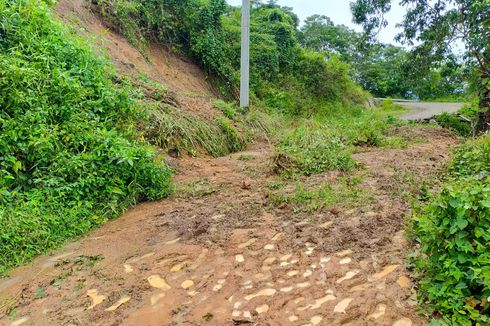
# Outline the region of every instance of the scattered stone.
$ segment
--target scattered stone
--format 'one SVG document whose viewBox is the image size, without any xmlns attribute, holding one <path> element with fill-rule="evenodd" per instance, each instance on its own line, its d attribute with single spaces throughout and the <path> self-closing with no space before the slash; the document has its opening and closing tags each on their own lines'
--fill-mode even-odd
<svg viewBox="0 0 490 326">
<path fill-rule="evenodd" d="M 322 317 L 317 315 L 318 316 L 313 316 L 310 320 L 310 321 L 312 324 L 313 325 L 319 325 L 321 322 L 323 318 Z"/>
<path fill-rule="evenodd" d="M 299 274 L 299 271 L 295 270 L 291 270 L 293 271 L 289 271 L 287 274 L 288 277 L 293 277 Z"/>
<path fill-rule="evenodd" d="M 192 291 L 187 292 L 188 295 L 192 297 L 196 296 L 199 292 L 198 292 L 194 290 Z"/>
<path fill-rule="evenodd" d="M 400 265 L 389 265 L 384 268 L 382 272 L 373 275 L 373 277 L 374 279 L 379 280 L 384 278 L 396 270 Z"/>
<path fill-rule="evenodd" d="M 9 325 L 13 326 L 19 326 L 23 324 L 29 320 L 29 317 L 23 317 L 14 321 Z"/>
<path fill-rule="evenodd" d="M 254 238 L 250 239 L 246 242 L 239 245 L 238 247 L 239 249 L 243 249 L 247 247 L 248 247 L 256 242 L 256 240 L 257 239 Z"/>
<path fill-rule="evenodd" d="M 274 250 L 275 246 L 274 244 L 268 244 L 264 246 L 264 250 L 270 250 L 270 251 Z"/>
<path fill-rule="evenodd" d="M 295 304 L 297 304 L 305 300 L 305 298 L 303 297 L 298 297 L 300 298 L 296 298 L 294 301 Z"/>
<path fill-rule="evenodd" d="M 283 256 L 280 258 L 280 261 L 284 262 L 288 260 L 292 257 L 292 254 L 288 254 Z"/>
<path fill-rule="evenodd" d="M 125 273 L 127 273 L 128 274 L 133 272 L 133 270 L 132 266 L 128 264 L 125 264 L 123 265 Z"/>
<path fill-rule="evenodd" d="M 176 239 L 168 241 L 167 243 L 166 241 L 166 245 L 171 245 L 176 243 L 180 241 L 180 238 L 176 238 Z"/>
<path fill-rule="evenodd" d="M 311 311 L 312 310 L 320 308 L 324 303 L 331 301 L 336 300 L 336 297 L 330 294 L 329 294 L 324 297 L 317 299 L 316 300 L 314 304 L 310 306 Z"/>
<path fill-rule="evenodd" d="M 353 252 L 352 250 L 348 249 L 343 251 L 342 251 L 335 254 L 338 257 L 343 257 L 351 255 Z"/>
<path fill-rule="evenodd" d="M 305 278 L 310 276 L 314 273 L 310 270 L 306 270 L 303 274 L 303 278 L 304 276 Z"/>
<path fill-rule="evenodd" d="M 344 265 L 348 264 L 352 262 L 352 259 L 348 257 L 346 258 L 341 259 L 339 263 L 340 265 Z"/>
<path fill-rule="evenodd" d="M 370 284 L 366 283 L 358 285 L 357 285 L 353 287 L 348 291 L 351 292 L 356 292 L 363 291 L 369 288 L 370 286 Z"/>
<path fill-rule="evenodd" d="M 125 296 L 120 299 L 113 305 L 105 310 L 105 311 L 110 312 L 117 310 L 120 306 L 127 302 L 132 298 L 128 296 Z"/>
<path fill-rule="evenodd" d="M 300 222 L 294 224 L 297 226 L 301 226 L 299 227 L 309 225 L 311 222 L 307 219 L 304 220 Z"/>
<path fill-rule="evenodd" d="M 270 309 L 268 305 L 266 304 L 262 304 L 264 305 L 259 306 L 255 309 L 258 314 L 267 313 L 269 310 Z"/>
<path fill-rule="evenodd" d="M 216 282 L 218 282 L 218 284 L 224 284 L 226 281 L 226 279 L 220 279 Z"/>
<path fill-rule="evenodd" d="M 294 315 L 292 315 L 288 317 L 288 319 L 290 322 L 294 322 L 298 321 L 299 317 L 298 319 L 298 316 Z"/>
<path fill-rule="evenodd" d="M 240 255 L 235 255 L 235 261 L 238 263 L 243 263 L 244 261 L 245 260 L 243 255 L 239 254 Z"/>
<path fill-rule="evenodd" d="M 337 304 L 334 309 L 334 313 L 346 313 L 346 310 L 350 304 L 353 300 L 352 298 L 348 298 L 344 299 Z"/>
<path fill-rule="evenodd" d="M 283 233 L 278 233 L 270 240 L 272 241 L 276 241 L 280 240 L 283 235 Z"/>
<path fill-rule="evenodd" d="M 270 278 L 270 274 L 258 273 L 253 276 L 259 281 L 265 281 Z"/>
<path fill-rule="evenodd" d="M 236 309 L 237 309 L 241 306 L 241 302 L 239 301 L 235 303 L 234 304 L 233 308 Z"/>
<path fill-rule="evenodd" d="M 353 271 L 348 271 L 345 276 L 337 280 L 336 283 L 339 284 L 346 280 L 352 279 L 354 277 L 358 274 L 359 274 L 360 270 L 351 270 Z"/>
<path fill-rule="evenodd" d="M 152 306 L 156 305 L 159 301 L 161 299 L 164 297 L 165 297 L 165 293 L 159 293 L 152 295 L 152 296 L 150 300 Z"/>
<path fill-rule="evenodd" d="M 303 282 L 305 283 L 300 283 L 296 285 L 298 288 L 306 288 L 312 285 L 308 282 Z"/>
<path fill-rule="evenodd" d="M 252 317 L 250 311 L 244 311 L 243 314 L 244 318 L 251 319 Z"/>
<path fill-rule="evenodd" d="M 222 284 L 218 284 L 213 287 L 213 291 L 216 292 L 220 290 L 223 286 Z"/>
<path fill-rule="evenodd" d="M 97 289 L 89 289 L 86 294 L 92 299 L 92 305 L 86 309 L 88 309 L 88 310 L 92 309 L 97 305 L 103 302 L 106 298 L 104 295 L 99 295 Z"/>
<path fill-rule="evenodd" d="M 189 289 L 190 288 L 194 285 L 194 282 L 191 280 L 186 280 L 181 283 L 181 287 L 185 290 Z"/>
<path fill-rule="evenodd" d="M 314 249 L 313 247 L 309 247 L 305 253 L 308 257 L 309 256 L 313 254 Z"/>
<path fill-rule="evenodd" d="M 172 272 L 177 272 L 181 271 L 184 266 L 182 263 L 180 263 L 175 265 L 169 270 Z"/>
<path fill-rule="evenodd" d="M 373 313 L 368 316 L 368 319 L 373 319 L 375 320 L 381 317 L 385 314 L 387 307 L 385 304 L 378 304 L 376 309 Z"/>
<path fill-rule="evenodd" d="M 249 301 L 257 297 L 264 296 L 273 296 L 276 292 L 276 290 L 272 288 L 267 288 L 269 289 L 264 289 L 254 294 L 249 295 L 244 298 L 246 299 L 244 300 Z"/>
<path fill-rule="evenodd" d="M 232 317 L 237 317 L 241 316 L 241 311 L 234 310 L 232 313 Z"/>
<path fill-rule="evenodd" d="M 329 257 L 325 257 L 321 258 L 320 262 L 320 266 L 323 268 L 325 268 L 326 265 L 330 262 L 331 258 Z"/>
<path fill-rule="evenodd" d="M 401 276 L 397 281 L 397 283 L 400 287 L 405 288 L 409 288 L 411 282 L 409 278 L 405 276 Z"/>
<path fill-rule="evenodd" d="M 326 222 L 320 225 L 320 228 L 327 229 L 328 229 L 333 225 L 333 221 L 330 221 Z"/>
<path fill-rule="evenodd" d="M 313 264 L 309 266 L 313 269 L 316 269 L 318 266 L 315 264 Z"/>
<path fill-rule="evenodd" d="M 393 326 L 412 326 L 413 322 L 408 318 L 403 318 L 399 320 L 394 323 Z"/>
<path fill-rule="evenodd" d="M 285 287 L 280 289 L 280 292 L 284 292 L 285 293 L 292 291 L 294 289 L 291 285 L 290 287 Z"/>
<path fill-rule="evenodd" d="M 163 278 L 162 278 L 158 275 L 152 275 L 147 279 L 150 285 L 155 288 L 161 289 L 162 291 L 166 291 L 170 289 L 172 289 L 171 288 Z"/>
<path fill-rule="evenodd" d="M 270 265 L 274 263 L 274 262 L 278 259 L 274 257 L 270 257 L 266 259 L 265 259 L 263 263 L 265 265 Z"/>
</svg>

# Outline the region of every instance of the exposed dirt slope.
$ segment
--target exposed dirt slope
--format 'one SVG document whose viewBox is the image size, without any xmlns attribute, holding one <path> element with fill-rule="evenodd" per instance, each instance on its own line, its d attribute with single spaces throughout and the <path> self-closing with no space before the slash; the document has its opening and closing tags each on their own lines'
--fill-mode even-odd
<svg viewBox="0 0 490 326">
<path fill-rule="evenodd" d="M 204 117 L 214 117 L 220 113 L 212 107 L 212 100 L 216 99 L 215 92 L 206 79 L 206 75 L 198 66 L 181 56 L 176 55 L 157 45 L 151 44 L 148 50 L 148 60 L 122 36 L 108 28 L 92 9 L 91 1 L 86 0 L 61 0 L 55 9 L 57 14 L 64 22 L 69 22 L 71 26 L 78 27 L 79 32 L 93 38 L 96 45 L 106 53 L 114 64 L 118 72 L 136 79 L 141 73 L 155 81 L 169 86 L 169 89 L 184 109 L 187 109 Z"/>
<path fill-rule="evenodd" d="M 12 273 L 12 278 L 0 284 L 0 323 L 8 325 L 8 317 L 1 314 L 15 307 L 15 320 L 30 325 L 225 325 L 245 323 L 260 325 L 422 325 L 423 321 L 415 312 L 415 294 L 404 263 L 407 245 L 402 233 L 409 208 L 402 194 L 411 190 L 407 177 L 424 181 L 438 172 L 445 163 L 451 146 L 455 144 L 454 138 L 441 129 L 405 129 L 414 136 L 424 136 L 428 141 L 403 149 L 368 149 L 355 158 L 364 165 L 362 187 L 371 190 L 375 200 L 362 208 L 332 207 L 317 214 L 295 213 L 289 205 L 276 207 L 269 204 L 267 185 L 279 178 L 270 174 L 270 149 L 267 143 L 259 143 L 247 152 L 216 159 L 189 159 L 178 161 L 177 183 L 180 189 L 172 199 L 140 205 L 81 240 Z M 335 183 L 339 173 L 327 173 L 310 178 L 308 182 Z"/>
</svg>

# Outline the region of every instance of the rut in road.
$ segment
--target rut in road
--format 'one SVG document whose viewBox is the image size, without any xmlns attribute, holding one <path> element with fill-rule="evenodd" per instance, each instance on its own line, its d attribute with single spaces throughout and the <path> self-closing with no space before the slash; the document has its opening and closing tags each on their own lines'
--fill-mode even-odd
<svg viewBox="0 0 490 326">
<path fill-rule="evenodd" d="M 363 168 L 351 173 L 364 175 L 360 185 L 373 195 L 372 201 L 366 205 L 324 207 L 313 213 L 295 211 L 291 204 L 271 205 L 269 186 L 281 178 L 271 173 L 271 148 L 267 142 L 259 142 L 246 152 L 215 159 L 187 159 L 175 161 L 177 192 L 171 199 L 140 205 L 77 242 L 67 245 L 51 256 L 41 257 L 28 266 L 14 270 L 10 279 L 0 284 L 0 325 L 225 325 L 247 323 L 262 325 L 421 325 L 425 321 L 416 314 L 416 295 L 405 264 L 405 256 L 409 247 L 403 233 L 409 208 L 405 195 L 413 191 L 413 180 L 426 180 L 437 173 L 447 161 L 450 149 L 456 142 L 453 136 L 440 129 L 410 127 L 400 131 L 427 140 L 403 149 L 368 149 L 354 156 Z M 306 184 L 324 183 L 335 184 L 344 173 L 330 172 L 301 179 Z M 283 187 L 295 185 L 293 181 Z"/>
</svg>

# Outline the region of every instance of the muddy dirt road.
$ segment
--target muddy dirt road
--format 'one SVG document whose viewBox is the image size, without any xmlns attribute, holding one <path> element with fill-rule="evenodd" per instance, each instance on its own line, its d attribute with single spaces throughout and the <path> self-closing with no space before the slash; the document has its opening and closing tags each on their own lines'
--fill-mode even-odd
<svg viewBox="0 0 490 326">
<path fill-rule="evenodd" d="M 268 186 L 280 177 L 271 174 L 270 162 L 271 148 L 266 142 L 257 143 L 249 151 L 215 159 L 189 159 L 173 162 L 179 172 L 176 178 L 178 190 L 174 197 L 158 202 L 140 205 L 77 242 L 69 244 L 49 256 L 40 257 L 31 264 L 13 271 L 10 278 L 0 282 L 0 325 L 231 325 L 236 324 L 275 325 L 391 325 L 399 326 L 422 325 L 424 321 L 416 313 L 416 295 L 404 262 L 408 245 L 403 233 L 409 206 L 405 199 L 416 180 L 427 180 L 444 166 L 449 148 L 455 144 L 454 137 L 440 129 L 421 128 L 401 131 L 426 140 L 404 149 L 368 149 L 354 156 L 363 167 L 354 173 L 364 175 L 361 186 L 373 193 L 371 204 L 360 207 L 326 207 L 313 213 L 296 212 L 290 204 L 276 206 L 270 204 Z M 337 172 L 319 174 L 301 181 L 307 183 L 336 183 L 342 175 Z"/>
<path fill-rule="evenodd" d="M 394 103 L 402 106 L 410 110 L 409 112 L 400 115 L 399 118 L 406 120 L 420 120 L 429 119 L 437 115 L 444 113 L 455 113 L 463 107 L 464 103 L 456 103 L 434 102 L 420 102 L 394 101 Z"/>
</svg>

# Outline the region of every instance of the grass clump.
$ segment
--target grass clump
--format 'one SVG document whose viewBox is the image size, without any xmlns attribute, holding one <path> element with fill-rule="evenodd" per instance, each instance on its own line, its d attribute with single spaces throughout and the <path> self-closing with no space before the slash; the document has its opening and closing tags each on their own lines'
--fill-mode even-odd
<svg viewBox="0 0 490 326">
<path fill-rule="evenodd" d="M 226 118 L 222 117 L 218 117 L 214 120 L 220 128 L 225 138 L 226 142 L 226 147 L 229 152 L 237 152 L 244 149 L 246 145 L 246 139 L 244 139 L 234 125 Z"/>
<path fill-rule="evenodd" d="M 316 126 L 310 126 L 302 125 L 287 134 L 276 146 L 276 154 L 274 160 L 274 164 L 276 172 L 283 172 L 291 174 L 297 174 L 310 175 L 321 172 L 333 170 L 347 171 L 355 167 L 355 162 L 351 156 L 351 149 L 343 143 L 343 141 L 329 130 Z"/>
<path fill-rule="evenodd" d="M 361 177 L 340 177 L 335 184 L 330 184 L 326 183 L 314 186 L 306 186 L 302 183 L 297 183 L 293 191 L 286 193 L 282 191 L 271 191 L 268 196 L 272 204 L 277 206 L 285 204 L 291 204 L 295 213 L 304 212 L 310 213 L 334 206 L 343 206 L 356 207 L 367 204 L 371 199 L 371 196 L 358 186 L 362 179 Z M 270 189 L 279 189 L 272 186 Z"/>
<path fill-rule="evenodd" d="M 52 18 L 47 3 L 39 0 L 12 1 L 0 0 L 0 114 L 0 273 L 4 273 L 10 268 L 23 263 L 35 256 L 63 243 L 66 239 L 78 236 L 112 218 L 117 216 L 129 206 L 143 200 L 151 200 L 167 196 L 171 190 L 170 169 L 154 159 L 154 151 L 139 140 L 134 127 L 141 116 L 126 89 L 117 87 L 111 81 L 115 74 L 103 59 L 96 57 L 91 49 L 80 39 Z"/>
<path fill-rule="evenodd" d="M 456 155 L 451 167 L 449 176 L 439 195 L 433 197 L 427 206 L 414 216 L 412 231 L 415 239 L 420 245 L 420 251 L 412 261 L 420 281 L 418 293 L 420 301 L 428 304 L 433 310 L 441 315 L 443 324 L 458 325 L 487 325 L 490 321 L 490 168 L 490 135 L 464 145 Z"/>
</svg>

